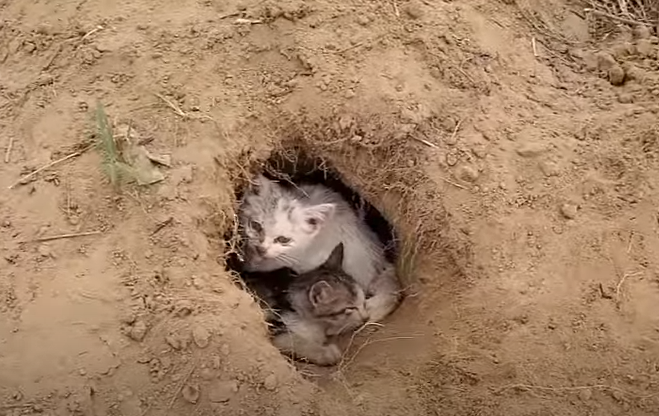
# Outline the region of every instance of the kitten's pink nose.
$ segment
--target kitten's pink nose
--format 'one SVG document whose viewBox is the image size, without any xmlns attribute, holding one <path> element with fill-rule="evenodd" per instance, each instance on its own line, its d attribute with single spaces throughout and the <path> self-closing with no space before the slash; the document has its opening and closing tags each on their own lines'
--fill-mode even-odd
<svg viewBox="0 0 659 416">
<path fill-rule="evenodd" d="M 359 312 L 360 317 L 363 323 L 367 322 L 369 319 L 370 318 L 366 310 L 364 309 L 360 309 Z"/>
<path fill-rule="evenodd" d="M 266 254 L 267 250 L 262 246 L 256 246 L 256 248 L 255 248 L 258 255 L 263 256 Z"/>
</svg>

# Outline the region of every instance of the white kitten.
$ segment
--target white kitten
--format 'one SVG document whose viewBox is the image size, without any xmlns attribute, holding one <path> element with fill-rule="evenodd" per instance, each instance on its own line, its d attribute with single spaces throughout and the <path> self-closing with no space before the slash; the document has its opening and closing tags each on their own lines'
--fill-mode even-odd
<svg viewBox="0 0 659 416">
<path fill-rule="evenodd" d="M 380 321 L 395 309 L 400 299 L 400 285 L 393 265 L 385 259 L 383 248 L 377 237 L 364 222 L 359 219 L 349 204 L 337 193 L 321 185 L 304 185 L 297 188 L 287 188 L 258 174 L 255 185 L 249 189 L 240 208 L 240 224 L 247 242 L 245 252 L 247 271 L 270 271 L 286 266 L 300 273 L 305 273 L 318 267 L 324 263 L 338 244 L 343 242 L 344 248 L 343 270 L 354 278 L 367 294 L 366 309 L 372 321 Z"/>
</svg>

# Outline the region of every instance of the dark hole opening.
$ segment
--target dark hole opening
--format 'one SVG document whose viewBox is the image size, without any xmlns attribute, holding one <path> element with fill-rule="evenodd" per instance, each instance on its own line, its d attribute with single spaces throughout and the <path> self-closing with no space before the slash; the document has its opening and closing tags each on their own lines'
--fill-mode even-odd
<svg viewBox="0 0 659 416">
<path fill-rule="evenodd" d="M 261 173 L 270 180 L 277 180 L 282 186 L 296 186 L 304 183 L 313 184 L 322 184 L 340 194 L 352 207 L 377 236 L 382 243 L 387 260 L 395 264 L 398 253 L 398 246 L 394 230 L 390 224 L 377 209 L 344 181 L 341 174 L 323 159 L 311 157 L 303 150 L 299 148 L 288 149 L 285 153 L 275 153 L 263 163 L 259 170 L 251 173 Z M 286 289 L 294 277 L 286 270 L 281 270 L 264 273 L 251 273 L 244 271 L 242 262 L 238 253 L 230 253 L 227 257 L 227 270 L 237 272 L 242 280 L 237 283 L 254 295 L 266 313 L 266 319 L 269 324 L 272 334 L 285 329 L 278 316 L 281 311 L 290 307 L 286 297 Z M 247 188 L 236 189 L 237 200 L 241 201 Z M 226 242 L 230 240 L 236 236 L 225 235 Z M 264 302 L 264 298 L 268 298 L 277 305 Z M 242 252 L 242 240 L 238 245 L 238 252 Z M 265 281 L 267 286 L 266 292 L 262 292 Z"/>
</svg>

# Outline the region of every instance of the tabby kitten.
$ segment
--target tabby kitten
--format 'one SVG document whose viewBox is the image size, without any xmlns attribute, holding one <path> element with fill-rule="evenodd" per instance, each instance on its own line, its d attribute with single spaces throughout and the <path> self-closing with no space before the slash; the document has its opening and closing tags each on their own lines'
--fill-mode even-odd
<svg viewBox="0 0 659 416">
<path fill-rule="evenodd" d="M 360 286 L 342 270 L 343 254 L 343 244 L 338 244 L 325 263 L 318 268 L 293 278 L 286 292 L 286 305 L 279 314 L 285 330 L 274 336 L 273 343 L 282 353 L 320 365 L 334 365 L 341 359 L 342 351 L 336 342 L 339 335 L 351 332 L 365 323 L 368 318 L 365 308 L 365 296 Z"/>
<path fill-rule="evenodd" d="M 265 272 L 287 267 L 299 273 L 305 273 L 318 267 L 326 261 L 339 242 L 344 246 L 343 270 L 355 279 L 367 296 L 366 308 L 371 321 L 380 321 L 396 308 L 400 299 L 400 285 L 393 265 L 385 259 L 382 245 L 374 233 L 355 213 L 351 206 L 337 193 L 321 185 L 304 185 L 293 188 L 285 187 L 258 174 L 253 185 L 247 192 L 239 210 L 239 219 L 246 243 L 245 258 L 247 270 Z"/>
</svg>

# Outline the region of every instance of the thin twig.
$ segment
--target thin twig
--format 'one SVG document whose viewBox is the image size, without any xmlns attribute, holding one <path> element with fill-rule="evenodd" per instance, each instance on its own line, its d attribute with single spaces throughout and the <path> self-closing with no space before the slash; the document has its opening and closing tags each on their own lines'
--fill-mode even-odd
<svg viewBox="0 0 659 416">
<path fill-rule="evenodd" d="M 165 220 L 157 224 L 154 230 L 151 234 L 151 236 L 155 235 L 156 234 L 164 228 L 172 223 L 174 219 L 173 217 L 170 217 Z"/>
<path fill-rule="evenodd" d="M 455 141 L 454 141 L 456 137 L 458 132 L 461 125 L 464 120 L 464 119 L 465 118 L 461 119 L 457 122 L 453 132 L 450 138 L 449 143 L 455 143 Z"/>
<path fill-rule="evenodd" d="M 361 352 L 365 348 L 370 345 L 381 342 L 386 342 L 396 340 L 404 340 L 415 339 L 415 337 L 410 337 L 400 336 L 398 337 L 391 337 L 373 340 L 369 340 L 360 345 L 356 352 L 351 356 L 347 362 L 343 363 L 343 359 L 340 368 L 340 370 L 348 366 L 353 363 L 356 358 Z"/>
<path fill-rule="evenodd" d="M 218 20 L 222 20 L 227 18 L 234 17 L 238 16 L 242 14 L 242 12 L 235 12 L 227 14 L 218 17 Z"/>
<path fill-rule="evenodd" d="M 259 19 L 253 19 L 237 18 L 234 23 L 239 24 L 259 24 L 263 23 L 263 20 Z"/>
<path fill-rule="evenodd" d="M 13 147 L 14 139 L 14 137 L 10 137 L 8 143 L 5 154 L 4 161 L 5 163 L 9 163 L 10 161 L 11 152 Z"/>
<path fill-rule="evenodd" d="M 22 177 L 17 181 L 8 187 L 8 189 L 12 189 L 26 180 L 51 167 L 58 164 L 73 158 L 81 155 L 93 147 L 95 145 L 89 145 L 89 146 L 79 151 L 73 153 L 69 155 L 54 161 L 38 169 L 33 172 Z"/>
<path fill-rule="evenodd" d="M 103 26 L 100 26 L 100 25 L 86 33 L 80 40 L 82 42 L 96 32 L 103 29 Z"/>
<path fill-rule="evenodd" d="M 448 183 L 459 188 L 466 190 L 468 190 L 468 188 L 464 186 L 450 180 L 442 177 L 442 181 L 443 180 Z"/>
<path fill-rule="evenodd" d="M 632 277 L 640 274 L 640 272 L 635 272 L 633 273 L 625 273 L 620 279 L 617 285 L 616 284 L 615 298 L 616 304 L 620 304 L 620 295 L 622 287 L 625 281 L 628 277 Z"/>
<path fill-rule="evenodd" d="M 655 396 L 658 394 L 655 394 L 644 396 L 632 393 L 616 387 L 601 384 L 593 385 L 588 385 L 569 387 L 556 387 L 521 384 L 511 384 L 496 390 L 497 394 L 510 389 L 523 389 L 530 390 L 551 391 L 555 392 L 564 391 L 577 391 L 589 389 L 593 389 L 613 391 L 617 391 L 630 396 L 641 398 L 650 398 Z"/>
<path fill-rule="evenodd" d="M 535 37 L 532 37 L 532 48 L 534 56 L 534 57 L 538 57 L 537 47 L 536 45 L 536 41 Z"/>
<path fill-rule="evenodd" d="M 398 18 L 400 18 L 400 12 L 398 7 L 397 2 L 396 0 L 392 0 L 393 7 L 395 15 Z"/>
<path fill-rule="evenodd" d="M 188 380 L 191 376 L 197 364 L 193 362 L 191 365 L 189 370 L 185 377 L 182 379 L 169 403 L 168 406 L 166 413 L 167 414 L 171 409 L 176 401 L 177 398 L 181 391 L 182 391 L 183 387 Z"/>
<path fill-rule="evenodd" d="M 50 241 L 60 239 L 76 238 L 77 237 L 93 235 L 97 235 L 102 233 L 102 231 L 90 231 L 92 232 L 73 233 L 69 234 L 65 234 L 50 236 L 43 237 L 31 240 L 24 241 L 21 243 L 41 242 Z"/>
<path fill-rule="evenodd" d="M 424 139 L 417 137 L 413 135 L 410 135 L 410 137 L 432 148 L 439 149 L 439 148 L 440 147 L 435 144 Z"/>
<path fill-rule="evenodd" d="M 601 17 L 605 17 L 619 22 L 624 23 L 635 26 L 641 24 L 645 24 L 649 22 L 637 21 L 621 17 L 608 13 L 594 9 L 590 8 L 586 8 L 583 12 L 595 14 Z M 653 21 L 649 23 L 654 23 Z"/>
<path fill-rule="evenodd" d="M 163 101 L 178 115 L 184 118 L 188 118 L 188 114 L 181 110 L 179 106 L 174 103 L 161 94 L 157 93 L 154 93 L 155 96 L 159 98 Z"/>
</svg>

